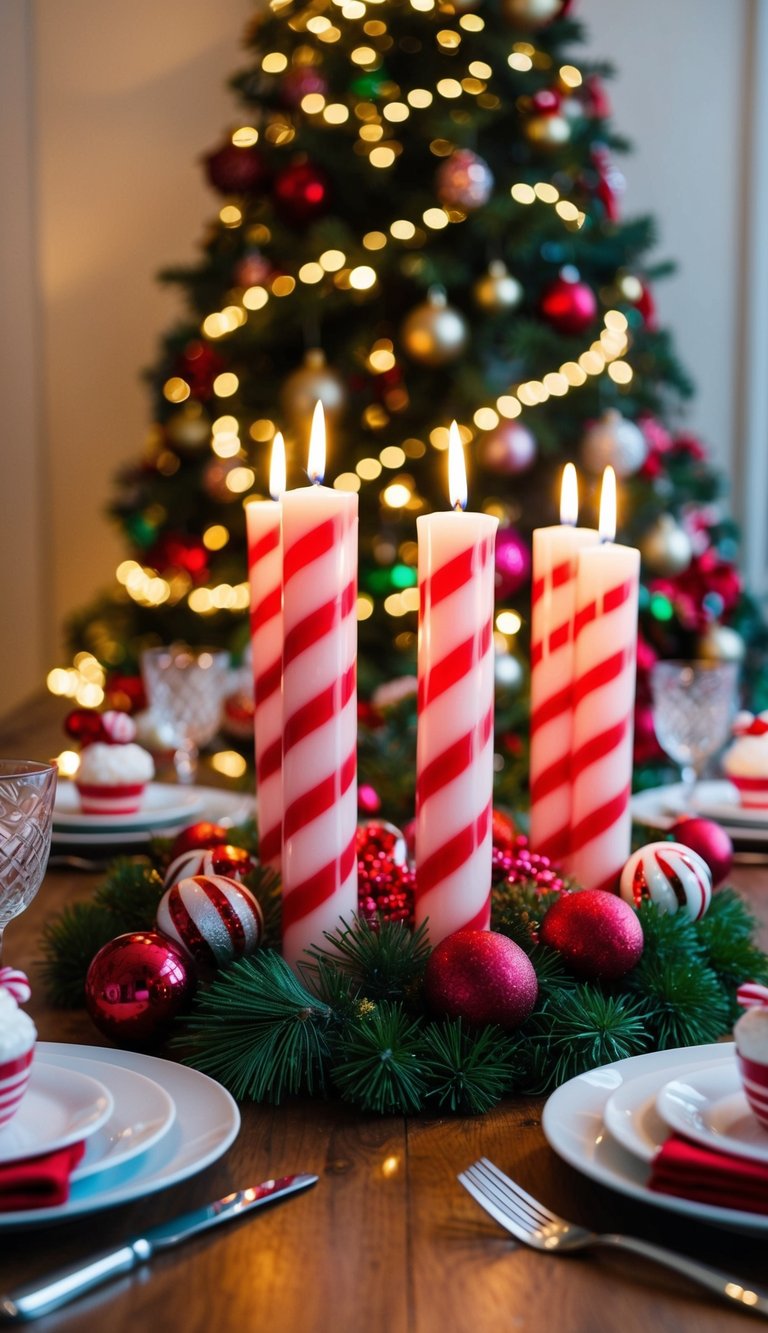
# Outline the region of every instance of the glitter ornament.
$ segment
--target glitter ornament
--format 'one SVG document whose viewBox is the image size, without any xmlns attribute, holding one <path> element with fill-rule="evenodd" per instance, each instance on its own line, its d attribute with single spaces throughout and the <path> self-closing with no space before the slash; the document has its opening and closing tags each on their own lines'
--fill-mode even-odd
<svg viewBox="0 0 768 1333">
<path fill-rule="evenodd" d="M 257 192 L 265 188 L 270 178 L 269 164 L 263 153 L 256 146 L 238 147 L 230 141 L 226 142 L 217 150 L 204 158 L 206 175 L 212 187 L 224 195 Z"/>
<path fill-rule="evenodd" d="M 614 980 L 623 976 L 637 964 L 643 952 L 643 935 L 639 920 L 631 908 L 622 898 L 598 888 L 564 894 L 547 910 L 539 929 L 539 941 L 556 950 L 576 975 L 590 979 Z"/>
<path fill-rule="evenodd" d="M 164 876 L 164 888 L 169 888 L 181 880 L 191 876 L 202 875 L 224 876 L 242 883 L 255 870 L 257 862 L 246 849 L 226 844 L 208 848 L 191 849 L 174 859 L 169 866 Z"/>
<path fill-rule="evenodd" d="M 665 577 L 674 577 L 687 569 L 691 562 L 693 551 L 690 537 L 671 514 L 661 513 L 640 539 L 639 546 L 643 562 L 648 570 L 655 575 Z"/>
<path fill-rule="evenodd" d="M 470 1028 L 496 1024 L 507 1030 L 514 1030 L 528 1018 L 536 1002 L 538 991 L 536 974 L 528 955 L 510 939 L 498 933 L 466 927 L 443 939 L 430 955 L 425 972 L 424 993 L 427 1004 L 433 1013 L 450 1018 L 461 1018 Z"/>
<path fill-rule="evenodd" d="M 413 309 L 402 324 L 401 337 L 405 350 L 413 360 L 432 367 L 439 367 L 455 361 L 463 352 L 467 338 L 467 327 L 463 316 L 448 304 L 445 293 L 441 288 L 435 287 L 430 290 L 426 301 Z"/>
<path fill-rule="evenodd" d="M 329 182 L 324 172 L 308 161 L 298 161 L 287 165 L 275 178 L 273 190 L 276 211 L 287 224 L 296 227 L 305 227 L 327 211 L 330 201 Z"/>
<path fill-rule="evenodd" d="M 207 446 L 211 439 L 211 424 L 201 405 L 197 403 L 190 403 L 175 411 L 165 424 L 164 428 L 167 441 L 177 452 L 185 455 L 197 453 Z"/>
<path fill-rule="evenodd" d="M 189 1007 L 196 983 L 188 961 L 176 944 L 156 931 L 125 933 L 106 944 L 97 952 L 88 969 L 85 986 L 85 1002 L 92 1021 L 102 1033 L 122 1046 L 141 1049 L 158 1044 L 168 1034 L 174 1019 Z"/>
<path fill-rule="evenodd" d="M 346 390 L 343 381 L 336 371 L 327 366 L 325 355 L 320 348 L 312 348 L 307 351 L 302 365 L 288 375 L 283 384 L 281 394 L 282 409 L 288 422 L 295 431 L 308 433 L 316 402 L 321 402 L 327 422 L 335 422 L 340 416 L 346 403 Z"/>
<path fill-rule="evenodd" d="M 170 856 L 172 860 L 191 850 L 201 848 L 206 849 L 229 843 L 230 830 L 223 826 L 206 821 L 199 821 L 184 828 L 176 837 L 171 845 Z"/>
<path fill-rule="evenodd" d="M 493 260 L 489 266 L 487 271 L 478 278 L 473 287 L 473 296 L 476 303 L 480 308 L 491 313 L 497 313 L 514 309 L 521 303 L 523 296 L 523 286 L 508 270 L 502 260 Z"/>
<path fill-rule="evenodd" d="M 512 595 L 527 583 L 531 570 L 531 559 L 530 548 L 524 537 L 513 527 L 498 530 L 495 549 L 495 581 L 497 597 L 503 599 Z"/>
<path fill-rule="evenodd" d="M 501 420 L 496 428 L 487 435 L 480 446 L 480 460 L 482 465 L 491 471 L 504 475 L 516 475 L 527 471 L 535 462 L 537 454 L 536 440 L 528 428 L 518 422 Z"/>
<path fill-rule="evenodd" d="M 651 900 L 661 913 L 674 914 L 680 909 L 694 920 L 701 919 L 710 904 L 712 889 L 712 874 L 705 860 L 695 851 L 681 843 L 664 841 L 647 844 L 631 855 L 623 869 L 620 881 L 620 893 L 625 902 L 638 908 L 643 900 Z"/>
<path fill-rule="evenodd" d="M 393 824 L 372 820 L 358 826 L 356 838 L 358 869 L 358 914 L 371 925 L 375 925 L 378 919 L 404 922 L 411 927 L 413 923 L 414 897 L 414 874 L 408 862 L 408 854 L 405 835 Z"/>
<path fill-rule="evenodd" d="M 580 458 L 585 468 L 595 475 L 601 475 L 608 464 L 613 467 L 618 477 L 628 477 L 638 472 L 648 456 L 648 444 L 644 434 L 637 425 L 624 417 L 614 409 L 610 409 L 597 421 L 588 426 L 581 443 Z"/>
<path fill-rule="evenodd" d="M 682 818 L 672 826 L 670 831 L 676 843 L 686 846 L 699 855 L 707 864 L 712 875 L 712 887 L 716 888 L 723 883 L 732 869 L 734 857 L 734 848 L 732 840 L 724 828 L 714 821 L 701 817 Z"/>
<path fill-rule="evenodd" d="M 541 312 L 551 325 L 559 332 L 566 335 L 582 335 L 593 323 L 597 315 L 598 306 L 596 297 L 591 287 L 581 281 L 577 270 L 567 266 L 559 275 L 555 282 L 548 287 L 541 300 Z"/>
<path fill-rule="evenodd" d="M 445 207 L 452 207 L 470 212 L 482 207 L 488 202 L 493 190 L 493 176 L 486 161 L 469 149 L 457 149 L 438 168 L 435 178 L 436 195 Z"/>
<path fill-rule="evenodd" d="M 208 970 L 255 952 L 263 933 L 263 913 L 258 901 L 244 885 L 222 875 L 193 875 L 174 884 L 163 895 L 157 908 L 156 927 L 202 967 Z"/>
</svg>

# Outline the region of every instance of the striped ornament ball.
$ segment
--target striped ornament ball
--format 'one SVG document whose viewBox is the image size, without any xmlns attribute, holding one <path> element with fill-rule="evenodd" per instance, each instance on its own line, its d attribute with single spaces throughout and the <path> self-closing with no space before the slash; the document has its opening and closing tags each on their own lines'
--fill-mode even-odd
<svg viewBox="0 0 768 1333">
<path fill-rule="evenodd" d="M 689 847 L 679 843 L 664 841 L 645 845 L 630 857 L 621 873 L 620 888 L 621 898 L 637 909 L 645 899 L 652 901 L 660 912 L 673 914 L 680 910 L 688 914 L 694 921 L 700 919 L 708 909 L 712 893 L 712 873 L 703 858 Z"/>
<path fill-rule="evenodd" d="M 206 971 L 254 952 L 260 943 L 263 931 L 263 913 L 257 900 L 247 888 L 233 879 L 219 875 L 194 875 L 180 880 L 166 891 L 158 906 L 156 921 L 157 929 L 175 942 Z"/>
</svg>

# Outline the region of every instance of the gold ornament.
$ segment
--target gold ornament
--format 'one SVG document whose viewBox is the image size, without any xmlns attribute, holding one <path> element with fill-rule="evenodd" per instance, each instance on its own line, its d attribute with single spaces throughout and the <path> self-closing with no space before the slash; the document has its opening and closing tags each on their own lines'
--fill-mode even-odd
<svg viewBox="0 0 768 1333">
<path fill-rule="evenodd" d="M 286 378 L 282 387 L 281 398 L 285 419 L 290 428 L 299 433 L 307 430 L 317 402 L 321 402 L 327 419 L 331 421 L 338 420 L 344 409 L 346 400 L 346 392 L 342 378 L 331 368 L 327 366 L 325 355 L 321 349 L 314 348 L 307 351 L 303 364 Z"/>
<path fill-rule="evenodd" d="M 555 19 L 562 9 L 562 0 L 503 0 L 503 12 L 507 21 L 521 27 L 537 27 L 545 25 Z"/>
<path fill-rule="evenodd" d="M 745 641 L 735 629 L 714 622 L 697 641 L 697 657 L 702 660 L 714 662 L 733 662 L 740 663 L 744 658 L 746 651 Z"/>
<path fill-rule="evenodd" d="M 524 130 L 526 137 L 530 143 L 547 148 L 556 148 L 568 142 L 571 136 L 571 125 L 567 118 L 557 113 L 551 114 L 534 114 L 525 119 Z"/>
<path fill-rule="evenodd" d="M 649 571 L 656 575 L 667 577 L 672 577 L 681 573 L 689 566 L 692 556 L 692 546 L 689 536 L 671 514 L 661 514 L 641 538 L 639 545 L 643 561 Z"/>
<path fill-rule="evenodd" d="M 473 289 L 474 299 L 480 308 L 493 313 L 516 308 L 521 302 L 523 294 L 523 287 L 516 278 L 508 272 L 505 264 L 500 260 L 493 260 L 488 269 L 476 282 Z"/>
<path fill-rule="evenodd" d="M 169 444 L 178 451 L 184 453 L 194 453 L 206 446 L 211 438 L 211 424 L 201 405 L 195 402 L 178 409 L 165 424 L 165 433 Z"/>
<path fill-rule="evenodd" d="M 403 323 L 401 330 L 401 337 L 404 348 L 412 359 L 428 366 L 439 367 L 456 360 L 463 352 L 467 337 L 467 328 L 463 316 L 448 304 L 445 292 L 439 287 L 430 288 L 426 301 L 412 310 Z"/>
</svg>

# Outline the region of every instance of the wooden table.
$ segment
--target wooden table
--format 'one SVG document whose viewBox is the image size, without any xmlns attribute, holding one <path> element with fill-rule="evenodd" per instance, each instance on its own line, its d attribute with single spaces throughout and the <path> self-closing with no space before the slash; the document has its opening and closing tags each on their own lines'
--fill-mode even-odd
<svg viewBox="0 0 768 1333">
<path fill-rule="evenodd" d="M 224 1158 L 195 1178 L 143 1201 L 43 1230 L 0 1231 L 0 1290 L 43 1274 L 53 1265 L 77 1262 L 94 1250 L 230 1191 L 293 1171 L 315 1172 L 321 1182 L 305 1195 L 189 1243 L 37 1324 L 38 1328 L 117 1333 L 180 1329 L 187 1333 L 265 1330 L 273 1333 L 483 1333 L 487 1330 L 575 1333 L 671 1333 L 746 1329 L 747 1316 L 731 1311 L 654 1266 L 612 1254 L 559 1260 L 515 1247 L 455 1181 L 457 1172 L 484 1153 L 550 1206 L 595 1229 L 624 1231 L 654 1239 L 755 1281 L 766 1281 L 765 1244 L 624 1200 L 571 1171 L 548 1148 L 540 1127 L 541 1101 L 510 1100 L 483 1118 L 367 1118 L 335 1102 L 294 1103 L 278 1108 L 244 1105 L 241 1134 Z M 91 892 L 93 877 L 50 870 L 35 902 L 6 932 L 5 961 L 34 971 L 40 931 L 47 915 Z M 0 755 L 43 757 L 62 748 L 51 704 L 38 702 L 0 727 Z M 46 1005 L 39 985 L 31 1008 L 41 1039 L 106 1045 L 83 1013 L 57 1012 Z M 768 870 L 749 868 L 733 878 L 768 924 Z"/>
</svg>

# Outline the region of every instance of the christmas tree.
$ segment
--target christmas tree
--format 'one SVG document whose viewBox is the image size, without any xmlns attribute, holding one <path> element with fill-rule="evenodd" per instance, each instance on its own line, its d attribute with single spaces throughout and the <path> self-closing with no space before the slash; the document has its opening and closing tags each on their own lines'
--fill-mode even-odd
<svg viewBox="0 0 768 1333">
<path fill-rule="evenodd" d="M 360 493 L 361 523 L 359 622 L 362 689 L 413 670 L 416 635 L 416 516 L 447 504 L 445 454 L 450 420 L 459 422 L 470 467 L 470 506 L 497 514 L 497 678 L 511 710 L 499 709 L 505 767 L 514 775 L 517 747 L 509 725 L 524 725 L 531 528 L 555 521 L 561 465 L 573 458 L 581 471 L 583 521 L 594 521 L 601 469 L 611 462 L 620 477 L 621 537 L 640 546 L 643 556 L 637 738 L 640 761 L 656 753 L 645 681 L 654 656 L 736 657 L 762 632 L 737 570 L 735 528 L 715 504 L 721 486 L 700 442 L 683 429 L 682 405 L 692 388 L 655 313 L 651 285 L 670 268 L 647 258 L 656 236 L 652 218 L 622 219 L 613 156 L 627 146 L 612 130 L 603 65 L 578 60 L 581 30 L 566 0 L 276 0 L 246 32 L 247 65 L 232 81 L 240 106 L 223 141 L 204 161 L 217 206 L 196 265 L 162 274 L 185 294 L 185 315 L 164 337 L 149 379 L 154 417 L 143 458 L 120 474 L 113 510 L 129 547 L 112 590 L 74 619 L 72 647 L 95 658 L 127 692 L 143 645 L 172 639 L 221 644 L 238 656 L 248 645 L 244 499 L 266 493 L 271 440 L 280 428 L 289 442 L 289 485 L 301 484 L 311 412 L 320 399 L 330 426 L 329 481 Z M 410 746 L 408 717 L 385 735 L 391 753 Z"/>
</svg>

